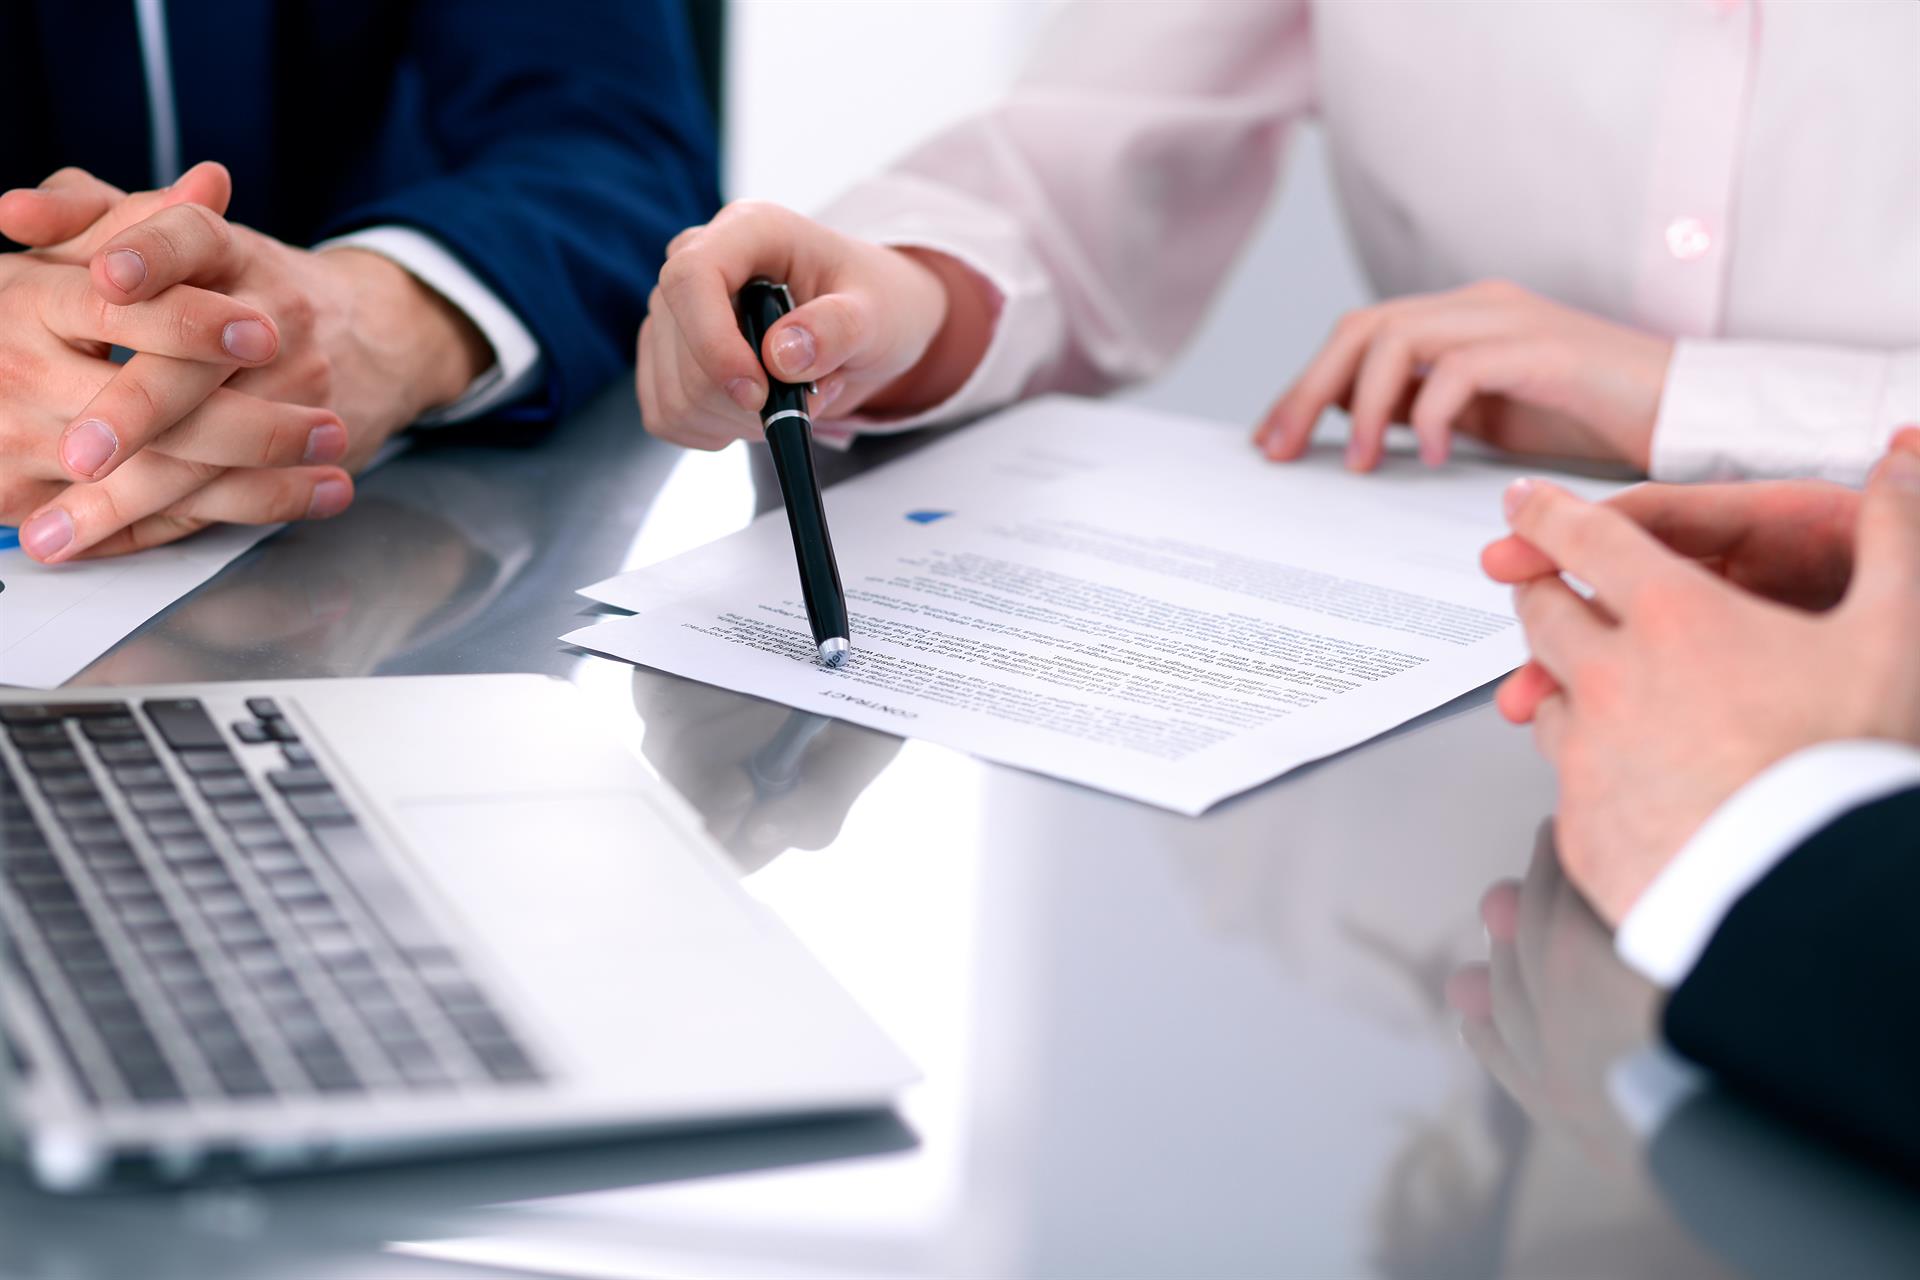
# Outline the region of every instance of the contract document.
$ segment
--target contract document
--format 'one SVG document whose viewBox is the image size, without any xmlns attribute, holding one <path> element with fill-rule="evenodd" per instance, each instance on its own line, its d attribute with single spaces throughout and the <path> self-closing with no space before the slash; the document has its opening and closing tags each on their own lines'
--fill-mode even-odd
<svg viewBox="0 0 1920 1280">
<path fill-rule="evenodd" d="M 1522 470 L 1467 458 L 1435 470 L 1398 456 L 1375 476 L 1351 476 L 1331 453 L 1287 466 L 1268 463 L 1251 448 L 1244 430 L 1105 404 L 1057 399 L 1039 402 L 961 431 L 915 455 L 828 490 L 827 503 L 852 616 L 854 657 L 838 670 L 817 665 L 782 512 L 679 558 L 585 588 L 589 598 L 637 612 L 565 636 L 580 647 L 801 708 L 910 736 L 1190 814 L 1296 767 L 1362 742 L 1504 674 L 1525 657 L 1508 590 L 1483 578 L 1477 553 L 1502 532 L 1501 491 Z M 1567 487 L 1597 498 L 1617 485 L 1566 479 Z"/>
<path fill-rule="evenodd" d="M 174 544 L 119 557 L 43 566 L 21 551 L 11 530 L 0 531 L 0 684 L 50 688 L 65 682 L 152 616 L 211 578 L 214 574 L 277 527 L 225 526 L 211 529 Z"/>
</svg>

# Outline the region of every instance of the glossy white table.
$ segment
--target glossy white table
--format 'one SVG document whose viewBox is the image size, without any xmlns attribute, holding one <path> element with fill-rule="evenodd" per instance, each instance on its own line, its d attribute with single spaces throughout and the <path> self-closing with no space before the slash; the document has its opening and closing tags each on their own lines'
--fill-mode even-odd
<svg viewBox="0 0 1920 1280">
<path fill-rule="evenodd" d="M 1649 1038 L 1654 996 L 1613 961 L 1605 936 L 1536 850 L 1554 796 L 1550 774 L 1480 693 L 1194 820 L 570 651 L 552 639 L 591 610 L 572 588 L 735 528 L 774 492 L 744 453 L 684 456 L 646 439 L 619 388 L 592 411 L 528 447 L 435 443 L 369 476 L 350 515 L 274 538 L 89 669 L 82 683 L 505 670 L 565 673 L 635 732 L 654 767 L 688 793 L 746 877 L 917 1060 L 928 1076 L 894 1115 L 208 1189 L 56 1201 L 0 1174 L 0 1275 L 68 1280 L 503 1276 L 839 1277 L 1652 1276 L 1895 1274 L 1920 1253 L 1913 1195 L 1713 1093 L 1689 1104 L 1650 1140 L 1631 1133 L 1606 1096 L 1609 1067 Z M 1497 1031 L 1471 1053 L 1441 992 L 1457 965 L 1488 959 L 1476 903 L 1489 884 L 1528 868 L 1520 948 L 1496 959 Z M 841 474 L 916 445 L 889 441 L 831 464 Z"/>
</svg>

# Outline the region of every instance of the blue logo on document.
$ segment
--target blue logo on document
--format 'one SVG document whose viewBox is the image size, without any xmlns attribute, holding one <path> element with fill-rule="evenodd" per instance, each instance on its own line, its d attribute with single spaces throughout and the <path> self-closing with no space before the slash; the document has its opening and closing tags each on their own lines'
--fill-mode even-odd
<svg viewBox="0 0 1920 1280">
<path fill-rule="evenodd" d="M 923 525 L 928 525 L 956 514 L 952 511 L 930 510 L 920 510 L 906 513 L 905 519 Z"/>
<path fill-rule="evenodd" d="M 18 547 L 19 543 L 17 531 L 13 528 L 0 526 L 0 551 Z"/>
</svg>

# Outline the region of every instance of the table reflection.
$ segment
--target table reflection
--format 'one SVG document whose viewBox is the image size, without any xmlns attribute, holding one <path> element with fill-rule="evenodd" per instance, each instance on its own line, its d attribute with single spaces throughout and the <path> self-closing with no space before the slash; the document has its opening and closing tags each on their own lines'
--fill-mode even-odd
<svg viewBox="0 0 1920 1280">
<path fill-rule="evenodd" d="M 822 850 L 836 838 L 855 801 L 902 749 L 903 739 L 642 668 L 633 677 L 633 704 L 645 726 L 642 749 L 650 763 L 703 815 L 709 830 L 746 872 L 753 872 L 787 849 Z"/>
</svg>

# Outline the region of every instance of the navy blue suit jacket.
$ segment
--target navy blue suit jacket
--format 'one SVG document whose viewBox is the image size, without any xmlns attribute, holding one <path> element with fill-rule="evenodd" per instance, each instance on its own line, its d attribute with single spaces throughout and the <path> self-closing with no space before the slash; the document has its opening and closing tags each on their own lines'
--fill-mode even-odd
<svg viewBox="0 0 1920 1280">
<path fill-rule="evenodd" d="M 575 408 L 632 360 L 634 340 L 668 240 L 678 229 L 707 219 L 718 204 L 716 145 L 680 0 L 166 0 L 183 164 L 219 159 L 234 172 L 233 219 L 298 245 L 374 224 L 411 225 L 442 241 L 520 317 L 544 348 L 544 386 L 502 416 L 549 419 Z M 79 165 L 128 190 L 152 187 L 147 98 L 132 0 L 0 0 L 0 188 L 36 184 L 58 167 Z"/>
</svg>

